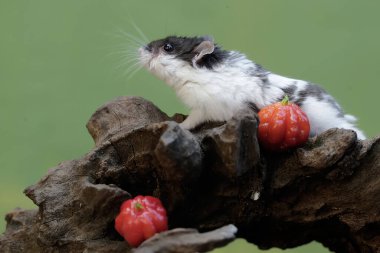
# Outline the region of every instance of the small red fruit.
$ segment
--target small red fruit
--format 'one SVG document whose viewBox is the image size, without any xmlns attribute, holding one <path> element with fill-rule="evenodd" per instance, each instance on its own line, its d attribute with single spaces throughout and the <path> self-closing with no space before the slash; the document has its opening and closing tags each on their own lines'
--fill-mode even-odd
<svg viewBox="0 0 380 253">
<path fill-rule="evenodd" d="M 149 196 L 138 196 L 133 199 L 130 199 L 126 201 L 121 205 L 120 212 L 115 220 L 115 228 L 118 232 L 131 246 L 136 247 L 140 245 L 145 240 L 151 237 L 156 233 L 164 231 L 168 229 L 168 225 L 166 211 L 159 199 Z"/>
<path fill-rule="evenodd" d="M 310 125 L 306 114 L 302 111 L 300 107 L 295 104 L 289 102 L 288 96 L 286 96 L 282 101 L 265 107 L 260 110 L 258 114 L 260 121 L 258 129 L 258 137 L 261 144 L 266 149 L 274 151 L 278 151 L 296 147 L 305 143 L 308 138 L 310 130 Z"/>
</svg>

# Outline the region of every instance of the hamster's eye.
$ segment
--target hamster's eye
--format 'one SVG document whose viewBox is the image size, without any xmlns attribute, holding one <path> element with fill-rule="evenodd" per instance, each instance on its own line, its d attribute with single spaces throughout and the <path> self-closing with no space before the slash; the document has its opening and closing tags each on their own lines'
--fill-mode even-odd
<svg viewBox="0 0 380 253">
<path fill-rule="evenodd" d="M 172 52 L 174 50 L 174 46 L 172 44 L 168 43 L 166 43 L 163 47 L 163 49 L 167 52 Z"/>
</svg>

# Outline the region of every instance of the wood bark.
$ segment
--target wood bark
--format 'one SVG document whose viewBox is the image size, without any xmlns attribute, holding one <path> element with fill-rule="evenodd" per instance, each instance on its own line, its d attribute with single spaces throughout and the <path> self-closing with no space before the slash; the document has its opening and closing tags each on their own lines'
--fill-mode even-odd
<svg viewBox="0 0 380 253">
<path fill-rule="evenodd" d="M 24 193 L 38 206 L 37 210 L 14 210 L 6 216 L 7 230 L 0 238 L 0 252 L 128 252 L 132 251 L 112 227 L 121 202 L 136 195 L 152 195 L 161 199 L 168 211 L 170 231 L 158 235 L 143 243 L 135 252 L 204 252 L 228 243 L 238 236 L 265 249 L 276 247 L 284 249 L 299 246 L 315 240 L 320 242 L 334 252 L 380 252 L 380 138 L 358 141 L 354 131 L 339 129 L 331 129 L 311 139 L 302 147 L 283 153 L 271 153 L 261 150 L 256 137 L 257 115 L 251 111 L 243 111 L 227 122 L 204 124 L 191 131 L 184 130 L 177 124 L 186 117 L 179 114 L 169 117 L 150 102 L 138 97 L 121 97 L 104 105 L 96 111 L 88 122 L 87 127 L 95 142 L 95 147 L 80 159 L 63 162 L 53 168 L 37 183 L 27 188 Z"/>
</svg>

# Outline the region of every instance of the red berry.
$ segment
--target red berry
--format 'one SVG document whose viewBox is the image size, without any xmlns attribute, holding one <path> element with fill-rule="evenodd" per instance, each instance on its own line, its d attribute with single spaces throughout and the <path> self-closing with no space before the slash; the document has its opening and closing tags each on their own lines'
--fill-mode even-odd
<svg viewBox="0 0 380 253">
<path fill-rule="evenodd" d="M 260 110 L 258 114 L 260 121 L 258 129 L 258 137 L 260 142 L 263 147 L 269 150 L 276 151 L 293 148 L 304 144 L 308 138 L 310 130 L 310 125 L 306 114 L 302 111 L 300 107 L 295 104 L 289 102 L 287 95 L 283 101 L 265 107 Z"/>
<path fill-rule="evenodd" d="M 131 246 L 136 247 L 140 245 L 145 240 L 151 237 L 156 233 L 164 231 L 168 229 L 168 225 L 166 211 L 159 199 L 149 196 L 138 196 L 133 199 L 130 199 L 126 201 L 121 205 L 120 212 L 115 220 L 115 228 L 118 232 Z"/>
</svg>

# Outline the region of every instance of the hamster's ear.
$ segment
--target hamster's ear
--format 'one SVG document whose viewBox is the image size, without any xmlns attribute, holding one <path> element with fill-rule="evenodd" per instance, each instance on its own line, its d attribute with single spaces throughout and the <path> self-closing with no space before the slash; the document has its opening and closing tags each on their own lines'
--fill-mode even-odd
<svg viewBox="0 0 380 253">
<path fill-rule="evenodd" d="M 214 52 L 215 46 L 213 42 L 209 40 L 206 40 L 202 42 L 192 51 L 195 53 L 196 53 L 192 60 L 193 64 L 195 65 L 197 61 L 198 61 L 205 55 L 210 54 Z"/>
</svg>

